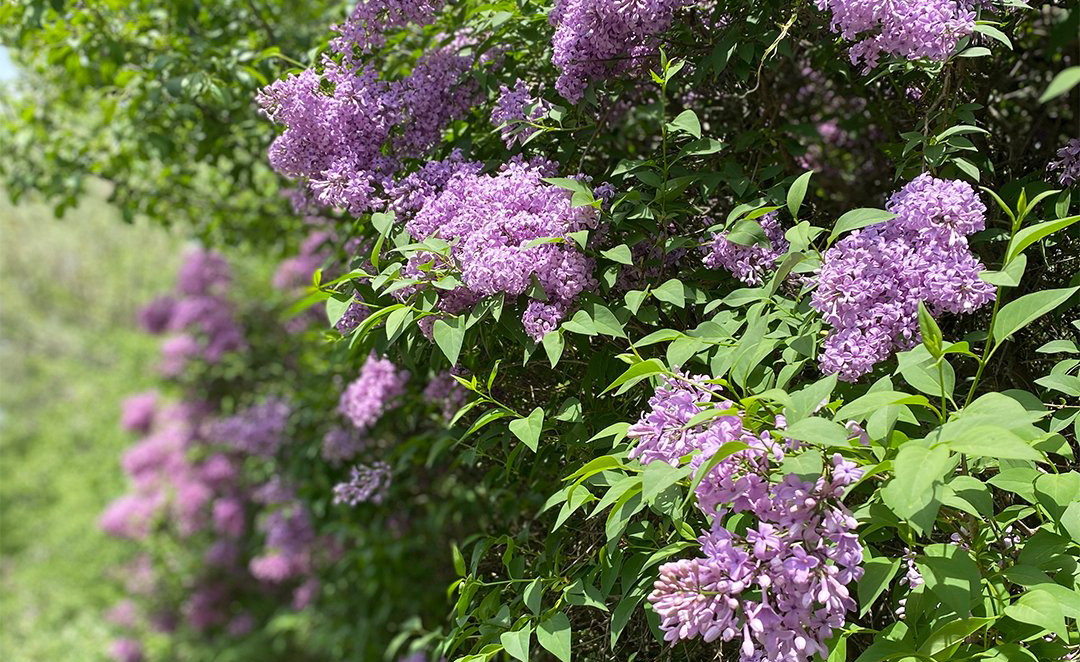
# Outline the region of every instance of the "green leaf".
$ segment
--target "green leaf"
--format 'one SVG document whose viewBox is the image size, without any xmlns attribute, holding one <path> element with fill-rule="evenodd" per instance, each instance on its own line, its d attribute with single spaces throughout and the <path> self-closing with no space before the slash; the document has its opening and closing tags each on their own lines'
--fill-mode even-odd
<svg viewBox="0 0 1080 662">
<path fill-rule="evenodd" d="M 465 333 L 465 317 L 454 317 L 448 321 L 441 319 L 435 321 L 433 328 L 433 336 L 437 345 L 452 366 L 457 364 Z"/>
<path fill-rule="evenodd" d="M 930 404 L 926 397 L 921 395 L 913 395 L 896 391 L 873 391 L 862 396 L 840 408 L 836 415 L 837 420 L 852 419 L 879 410 L 886 406 L 897 405 L 914 405 L 929 406 Z"/>
<path fill-rule="evenodd" d="M 652 504 L 658 495 L 669 487 L 690 474 L 693 468 L 689 465 L 674 467 L 664 461 L 656 461 L 646 465 L 641 477 L 642 483 L 642 498 L 648 504 Z"/>
<path fill-rule="evenodd" d="M 701 125 L 696 113 L 692 110 L 687 109 L 678 115 L 669 125 L 671 129 L 682 131 L 687 133 L 696 139 L 701 139 Z"/>
<path fill-rule="evenodd" d="M 544 409 L 537 407 L 525 418 L 520 418 L 513 421 L 509 424 L 509 429 L 514 435 L 534 452 L 537 451 L 539 438 L 543 427 L 544 419 Z"/>
<path fill-rule="evenodd" d="M 562 333 L 557 329 L 546 333 L 542 340 L 542 344 L 551 366 L 553 369 L 557 365 L 564 350 L 564 339 Z"/>
<path fill-rule="evenodd" d="M 538 641 L 542 647 L 551 653 L 562 662 L 570 662 L 571 656 L 571 637 L 572 631 L 570 622 L 564 613 L 560 611 L 550 616 L 541 623 L 536 633 Z"/>
<path fill-rule="evenodd" d="M 996 621 L 997 617 L 975 617 L 949 621 L 934 631 L 919 648 L 920 653 L 933 656 L 949 647 L 960 643 L 976 632 Z"/>
<path fill-rule="evenodd" d="M 461 552 L 457 545 L 452 543 L 452 554 L 453 564 L 455 571 L 459 577 L 466 577 L 466 565 Z"/>
<path fill-rule="evenodd" d="M 351 296 L 343 299 L 336 296 L 332 296 L 326 300 L 325 307 L 330 326 L 334 326 L 339 322 L 354 300 Z"/>
<path fill-rule="evenodd" d="M 953 436 L 948 426 L 942 429 L 942 443 L 952 450 L 970 456 L 998 459 L 1006 459 L 1039 461 L 1044 459 L 1042 454 L 1033 448 L 1015 433 L 996 425 L 975 425 L 966 427 Z"/>
<path fill-rule="evenodd" d="M 697 488 L 705 477 L 715 466 L 728 457 L 740 451 L 748 449 L 748 445 L 742 442 L 733 442 L 725 442 L 709 459 L 698 468 L 690 485 L 688 493 L 684 504 L 689 502 Z"/>
<path fill-rule="evenodd" d="M 631 366 L 610 384 L 601 394 L 602 395 L 615 388 L 627 384 L 632 385 L 645 378 L 667 372 L 666 366 L 658 359 L 653 358 L 638 363 Z"/>
<path fill-rule="evenodd" d="M 601 252 L 601 255 L 616 262 L 626 265 L 632 265 L 633 261 L 630 248 L 625 245 L 627 244 L 619 244 L 619 245 L 607 250 Z"/>
<path fill-rule="evenodd" d="M 540 614 L 544 588 L 540 578 L 536 578 L 527 585 L 523 593 L 523 600 L 526 606 L 533 614 L 538 615 Z"/>
<path fill-rule="evenodd" d="M 1010 39 L 1000 30 L 993 26 L 983 23 L 977 23 L 974 28 L 975 31 L 986 35 L 998 41 L 1011 50 L 1014 49 Z"/>
<path fill-rule="evenodd" d="M 1039 103 L 1044 103 L 1067 93 L 1080 82 L 1080 66 L 1072 66 L 1058 73 L 1051 82 L 1039 99 Z"/>
<path fill-rule="evenodd" d="M 1045 290 L 1023 296 L 1007 304 L 999 311 L 993 326 L 993 336 L 997 343 L 1002 343 L 1015 333 L 1043 315 L 1053 310 L 1065 302 L 1078 291 L 1080 287 Z"/>
<path fill-rule="evenodd" d="M 770 246 L 770 240 L 759 223 L 752 219 L 742 219 L 737 222 L 730 231 L 726 233 L 725 238 L 729 241 L 738 245 L 747 246 L 759 245 L 764 246 Z"/>
<path fill-rule="evenodd" d="M 808 171 L 797 178 L 788 190 L 786 201 L 787 207 L 793 218 L 797 218 L 808 187 L 809 180 L 815 171 Z"/>
<path fill-rule="evenodd" d="M 682 308 L 685 304 L 685 288 L 681 281 L 673 278 L 668 280 L 658 287 L 651 291 L 652 295 L 659 300 L 676 306 Z"/>
<path fill-rule="evenodd" d="M 817 417 L 810 417 L 798 421 L 782 431 L 784 437 L 803 441 L 814 445 L 833 446 L 849 446 L 850 432 L 842 425 L 826 419 Z"/>
<path fill-rule="evenodd" d="M 894 477 L 881 491 L 882 498 L 886 505 L 899 516 L 910 522 L 914 522 L 924 531 L 928 529 L 927 522 L 931 525 L 940 503 L 940 494 L 945 475 L 954 465 L 948 449 L 939 447 L 932 450 L 918 444 L 909 442 L 901 447 L 894 461 Z"/>
<path fill-rule="evenodd" d="M 924 555 L 917 560 L 917 564 L 924 577 L 926 587 L 946 606 L 960 616 L 968 615 L 972 606 L 981 598 L 981 578 L 978 567 L 967 550 L 953 544 L 938 543 L 927 546 L 924 550 Z"/>
<path fill-rule="evenodd" d="M 1080 220 L 1080 214 L 1069 217 L 1048 221 L 1024 228 L 1018 231 L 1011 241 L 1006 253 L 1005 261 L 1006 265 L 1013 260 L 1032 244 L 1039 241 L 1047 236 L 1067 227 Z"/>
<path fill-rule="evenodd" d="M 1058 601 L 1052 594 L 1045 590 L 1038 588 L 1026 592 L 1005 609 L 1005 615 L 1017 621 L 1033 625 L 1057 634 L 1067 641 L 1068 639 L 1063 611 Z"/>
<path fill-rule="evenodd" d="M 1070 504 L 1080 501 L 1080 473 L 1072 471 L 1066 473 L 1054 474 L 1046 474 L 1037 478 L 1034 489 L 1036 498 L 1039 502 L 1055 520 L 1060 518 Z"/>
<path fill-rule="evenodd" d="M 1021 281 L 1026 269 L 1027 261 L 1026 255 L 1020 254 L 1010 262 L 1009 261 L 1001 271 L 983 271 L 978 274 L 980 280 L 995 286 L 1004 287 L 1017 287 Z"/>
<path fill-rule="evenodd" d="M 505 632 L 500 635 L 500 642 L 507 653 L 512 657 L 523 662 L 529 662 L 529 652 L 532 629 L 528 625 L 518 630 Z"/>
<path fill-rule="evenodd" d="M 891 559 L 883 557 L 875 557 L 863 563 L 864 574 L 857 584 L 857 591 L 860 608 L 860 616 L 865 615 L 883 592 L 887 588 L 900 567 L 900 559 Z"/>
<path fill-rule="evenodd" d="M 838 237 L 844 233 L 893 219 L 896 215 L 881 209 L 871 208 L 857 208 L 842 215 L 836 222 L 828 239 L 829 245 Z"/>
</svg>

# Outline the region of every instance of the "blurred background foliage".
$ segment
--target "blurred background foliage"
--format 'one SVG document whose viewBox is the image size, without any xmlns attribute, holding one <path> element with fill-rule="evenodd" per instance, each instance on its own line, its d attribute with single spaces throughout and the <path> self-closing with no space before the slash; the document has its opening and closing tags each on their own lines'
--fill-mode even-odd
<svg viewBox="0 0 1080 662">
<path fill-rule="evenodd" d="M 100 185 L 90 185 L 78 205 L 68 210 L 61 223 L 54 222 L 48 205 L 29 202 L 14 207 L 0 196 L 0 365 L 4 374 L 0 388 L 0 593 L 0 658 L 14 662 L 50 660 L 104 660 L 110 633 L 101 613 L 119 598 L 118 583 L 101 580 L 119 567 L 131 548 L 99 531 L 95 523 L 103 507 L 126 484 L 118 459 L 131 440 L 118 426 L 118 403 L 126 394 L 154 385 L 157 341 L 138 331 L 132 323 L 137 307 L 173 282 L 181 240 L 158 225 L 119 223 L 117 210 L 105 201 L 107 191 Z"/>
</svg>

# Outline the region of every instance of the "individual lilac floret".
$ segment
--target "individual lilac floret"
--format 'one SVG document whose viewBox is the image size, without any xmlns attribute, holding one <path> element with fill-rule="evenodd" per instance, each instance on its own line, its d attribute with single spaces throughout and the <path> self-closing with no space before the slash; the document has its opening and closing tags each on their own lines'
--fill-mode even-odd
<svg viewBox="0 0 1080 662">
<path fill-rule="evenodd" d="M 676 11 L 691 4 L 694 0 L 557 0 L 549 15 L 549 20 L 555 29 L 552 45 L 554 66 L 560 71 L 556 84 L 557 91 L 573 104 L 581 99 L 587 86 L 593 82 L 623 75 L 646 66 L 652 66 L 653 58 L 658 52 L 658 35 L 670 27 Z"/>
<path fill-rule="evenodd" d="M 121 426 L 128 431 L 146 433 L 153 424 L 157 403 L 158 396 L 156 392 L 151 391 L 128 397 L 122 402 Z"/>
<path fill-rule="evenodd" d="M 967 236 L 984 228 L 986 209 L 970 185 L 961 181 L 937 179 L 923 173 L 891 197 L 886 208 L 898 217 L 853 233 L 825 252 L 811 304 L 834 329 L 825 341 L 819 364 L 824 373 L 838 373 L 843 380 L 855 381 L 894 352 L 910 348 L 919 341 L 918 302 L 923 300 L 933 314 L 970 313 L 994 299 L 995 289 L 978 277 L 984 268 L 968 247 Z"/>
<path fill-rule="evenodd" d="M 597 221 L 596 210 L 591 207 L 572 207 L 570 192 L 545 183 L 541 180 L 550 173 L 548 165 L 517 160 L 507 163 L 497 175 L 462 175 L 452 178 L 441 193 L 429 201 L 405 227 L 417 242 L 434 236 L 451 243 L 449 259 L 433 254 L 422 254 L 411 258 L 403 272 L 405 276 L 423 281 L 432 280 L 444 274 L 459 273 L 464 286 L 450 291 L 440 291 L 439 311 L 457 314 L 471 307 L 482 297 L 502 293 L 514 298 L 523 294 L 535 280 L 543 290 L 551 306 L 545 310 L 545 321 L 525 319 L 531 336 L 537 341 L 543 337 L 542 331 L 557 323 L 581 293 L 595 285 L 592 275 L 593 262 L 579 250 L 569 233 L 595 227 Z M 423 268 L 434 260 L 432 268 Z"/>
<path fill-rule="evenodd" d="M 352 469 L 349 481 L 334 486 L 334 503 L 355 506 L 363 502 L 379 504 L 384 500 L 391 482 L 391 470 L 389 465 L 383 462 L 376 462 L 370 465 L 358 465 Z"/>
<path fill-rule="evenodd" d="M 351 383 L 342 394 L 339 401 L 339 410 L 360 431 L 366 430 L 378 420 L 397 398 L 403 394 L 409 377 L 408 371 L 400 370 L 388 359 L 379 358 L 372 352 L 365 363 L 358 378 Z"/>
<path fill-rule="evenodd" d="M 771 212 L 757 219 L 770 244 L 766 246 L 757 243 L 747 246 L 728 241 L 726 233 L 719 234 L 705 246 L 706 254 L 703 260 L 706 267 L 715 269 L 724 268 L 746 285 L 759 286 L 763 284 L 765 275 L 774 269 L 776 260 L 787 252 L 790 243 L 784 238 L 784 231 L 779 223 L 775 212 Z"/>
<path fill-rule="evenodd" d="M 1080 178 L 1080 138 L 1074 138 L 1056 152 L 1057 160 L 1051 162 L 1048 166 L 1048 170 L 1055 171 L 1060 171 L 1059 181 L 1062 186 L 1073 186 Z"/>
<path fill-rule="evenodd" d="M 211 424 L 207 432 L 209 438 L 229 445 L 246 454 L 268 457 L 273 455 L 286 443 L 285 430 L 292 409 L 285 401 L 275 398 L 269 398 L 264 402 L 241 411 L 232 416 Z"/>
<path fill-rule="evenodd" d="M 832 15 L 832 29 L 850 41 L 861 40 L 851 48 L 850 57 L 852 64 L 862 63 L 865 72 L 877 66 L 882 53 L 912 60 L 924 58 L 936 61 L 943 61 L 955 52 L 960 39 L 972 34 L 975 24 L 975 12 L 971 10 L 973 3 L 966 0 L 906 0 L 902 2 L 881 2 L 877 0 L 815 0 L 819 10 L 829 10 Z"/>
<path fill-rule="evenodd" d="M 517 80 L 512 88 L 502 85 L 500 89 L 500 94 L 491 113 L 491 123 L 499 129 L 505 144 L 510 147 L 517 143 L 523 144 L 532 133 L 528 123 L 535 123 L 547 113 L 549 106 L 546 102 L 533 96 L 524 80 Z"/>
</svg>

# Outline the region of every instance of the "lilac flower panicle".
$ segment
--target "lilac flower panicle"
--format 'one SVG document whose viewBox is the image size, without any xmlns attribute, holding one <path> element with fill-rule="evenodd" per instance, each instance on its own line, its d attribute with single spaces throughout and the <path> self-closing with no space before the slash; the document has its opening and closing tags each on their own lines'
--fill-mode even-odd
<svg viewBox="0 0 1080 662">
<path fill-rule="evenodd" d="M 551 174 L 548 164 L 516 160 L 507 164 L 496 175 L 462 175 L 452 178 L 441 193 L 428 201 L 406 227 L 415 241 L 436 237 L 451 243 L 450 264 L 439 257 L 433 269 L 424 271 L 421 266 L 437 257 L 426 254 L 412 257 L 402 273 L 407 277 L 428 280 L 447 270 L 459 271 L 464 286 L 448 292 L 440 292 L 439 311 L 455 314 L 467 310 L 483 297 L 500 293 L 513 297 L 522 296 L 535 279 L 547 296 L 546 305 L 530 304 L 523 321 L 531 337 L 538 340 L 561 320 L 580 293 L 595 286 L 592 261 L 579 250 L 569 235 L 576 230 L 594 228 L 597 222 L 596 211 L 593 207 L 572 207 L 569 192 L 543 183 L 542 178 Z"/>
<path fill-rule="evenodd" d="M 176 302 L 172 297 L 163 296 L 155 299 L 139 310 L 137 318 L 140 326 L 149 333 L 157 335 L 164 332 L 169 326 L 175 308 Z"/>
<path fill-rule="evenodd" d="M 1080 177 L 1080 138 L 1074 138 L 1056 152 L 1057 160 L 1048 164 L 1048 170 L 1055 171 L 1060 171 L 1059 181 L 1062 186 L 1068 187 L 1076 184 Z"/>
<path fill-rule="evenodd" d="M 936 61 L 943 61 L 955 52 L 960 39 L 972 34 L 975 24 L 974 3 L 967 0 L 906 0 L 902 2 L 880 2 L 876 0 L 816 0 L 817 7 L 822 11 L 829 10 L 832 16 L 832 29 L 848 40 L 860 40 L 849 50 L 852 64 L 861 62 L 866 72 L 876 67 L 883 53 L 912 60 L 924 58 Z"/>
<path fill-rule="evenodd" d="M 757 220 L 769 241 L 768 247 L 757 244 L 746 246 L 729 241 L 724 233 L 717 235 L 705 246 L 706 254 L 703 260 L 705 266 L 714 269 L 723 268 L 744 283 L 751 286 L 759 286 L 763 284 L 765 275 L 775 268 L 776 260 L 788 251 L 789 243 L 784 237 L 784 231 L 778 222 L 776 212 L 770 212 Z"/>
<path fill-rule="evenodd" d="M 361 323 L 369 317 L 371 313 L 369 307 L 359 301 L 352 301 L 345 312 L 335 325 L 335 329 L 342 335 L 347 335 L 359 327 Z"/>
<path fill-rule="evenodd" d="M 442 414 L 445 420 L 449 421 L 465 402 L 467 395 L 467 390 L 455 380 L 453 371 L 446 371 L 432 378 L 423 391 L 423 397 L 429 403 L 440 406 Z"/>
<path fill-rule="evenodd" d="M 129 397 L 122 402 L 121 426 L 128 431 L 146 433 L 153 424 L 157 406 L 158 395 L 154 390 Z"/>
<path fill-rule="evenodd" d="M 683 457 L 691 454 L 691 465 L 698 467 L 729 442 L 738 441 L 749 447 L 724 458 L 705 475 L 697 489 L 698 505 L 713 522 L 711 530 L 700 538 L 704 557 L 664 563 L 648 598 L 659 617 L 665 640 L 673 644 L 680 640 L 700 637 L 707 642 L 741 640 L 740 659 L 746 662 L 764 661 L 807 662 L 816 655 L 827 656 L 826 641 L 845 623 L 846 613 L 856 606 L 846 586 L 861 576 L 862 548 L 854 531 L 857 523 L 839 500 L 844 488 L 860 478 L 863 471 L 836 453 L 826 474 L 811 483 L 788 473 L 778 484 L 771 479 L 772 472 L 795 445 L 774 441 L 768 433 L 757 435 L 747 429 L 730 401 L 719 399 L 702 377 L 684 377 L 664 380 L 650 401 L 650 408 L 629 431 L 628 437 L 637 441 L 629 455 L 646 464 L 657 460 L 677 466 Z M 754 519 L 744 535 L 736 535 L 723 527 L 722 515 L 727 512 L 746 513 Z M 688 429 L 686 424 L 707 406 L 734 411 Z"/>
<path fill-rule="evenodd" d="M 404 393 L 409 376 L 408 371 L 400 370 L 391 362 L 372 353 L 361 369 L 360 375 L 347 387 L 340 397 L 338 410 L 360 431 L 367 429 L 377 422 L 394 401 Z"/>
<path fill-rule="evenodd" d="M 359 0 L 348 18 L 343 24 L 331 26 L 338 35 L 331 42 L 332 49 L 351 58 L 355 49 L 365 53 L 384 44 L 386 33 L 403 28 L 409 24 L 425 25 L 434 20 L 436 13 L 445 5 L 445 0 Z"/>
<path fill-rule="evenodd" d="M 115 662 L 143 662 L 144 656 L 142 644 L 138 640 L 128 637 L 115 639 L 110 646 L 110 655 Z"/>
<path fill-rule="evenodd" d="M 211 251 L 199 249 L 189 252 L 179 270 L 177 288 L 182 295 L 193 296 L 210 295 L 227 286 L 231 279 L 231 270 L 227 261 L 221 254 Z"/>
<path fill-rule="evenodd" d="M 241 411 L 232 416 L 218 421 L 210 425 L 207 433 L 210 438 L 229 445 L 238 451 L 251 455 L 268 457 L 274 455 L 286 442 L 285 430 L 292 411 L 288 403 L 276 398 L 270 398 L 265 401 Z"/>
<path fill-rule="evenodd" d="M 919 300 L 924 301 L 933 314 L 973 312 L 994 299 L 994 287 L 978 278 L 984 268 L 968 247 L 967 236 L 985 227 L 985 207 L 969 184 L 959 181 L 938 179 L 923 173 L 890 198 L 887 207 L 897 218 L 851 233 L 825 253 L 811 304 L 834 329 L 825 342 L 819 365 L 824 373 L 838 373 L 843 380 L 854 381 L 898 350 L 909 349 L 919 341 L 917 312 Z"/>
<path fill-rule="evenodd" d="M 334 503 L 355 506 L 363 502 L 379 504 L 385 499 L 391 480 L 391 470 L 389 465 L 383 462 L 376 462 L 370 465 L 358 465 L 352 468 L 349 481 L 334 486 Z"/>
<path fill-rule="evenodd" d="M 322 458 L 329 463 L 336 465 L 352 459 L 368 446 L 369 442 L 363 431 L 354 427 L 334 426 L 324 436 L 321 451 Z"/>
<path fill-rule="evenodd" d="M 560 73 L 555 85 L 558 92 L 571 103 L 579 102 L 590 83 L 624 75 L 650 64 L 658 49 L 657 36 L 670 27 L 676 11 L 691 4 L 693 0 L 557 0 L 548 17 L 555 30 L 552 45 L 553 52 L 552 61 Z"/>
<path fill-rule="evenodd" d="M 510 147 L 517 143 L 523 144 L 532 133 L 526 123 L 539 121 L 547 112 L 550 106 L 542 100 L 534 97 L 531 93 L 527 84 L 521 80 L 517 80 L 513 87 L 501 86 L 499 96 L 491 113 L 491 121 L 494 126 L 500 129 L 501 135 L 505 144 Z"/>
</svg>

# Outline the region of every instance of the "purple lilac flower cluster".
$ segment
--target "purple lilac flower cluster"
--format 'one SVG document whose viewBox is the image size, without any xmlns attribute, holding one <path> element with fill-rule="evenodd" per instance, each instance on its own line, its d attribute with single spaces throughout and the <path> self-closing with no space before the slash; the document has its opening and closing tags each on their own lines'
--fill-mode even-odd
<svg viewBox="0 0 1080 662">
<path fill-rule="evenodd" d="M 754 244 L 749 246 L 737 244 L 727 239 L 727 232 L 716 235 L 705 247 L 706 252 L 703 262 L 706 267 L 714 269 L 723 268 L 747 285 L 756 286 L 762 285 L 765 277 L 775 266 L 776 260 L 788 251 L 789 243 L 784 237 L 784 230 L 780 225 L 775 212 L 769 212 L 757 220 L 768 239 L 769 245 Z"/>
<path fill-rule="evenodd" d="M 353 427 L 348 427 L 339 425 L 328 430 L 324 436 L 321 451 L 321 457 L 330 464 L 337 465 L 353 458 L 368 446 L 369 442 L 364 432 Z"/>
<path fill-rule="evenodd" d="M 368 358 L 356 380 L 349 384 L 340 397 L 338 410 L 360 431 L 366 430 L 380 418 L 396 399 L 404 393 L 409 376 L 408 371 L 400 370 L 389 359 L 379 358 L 373 352 Z"/>
<path fill-rule="evenodd" d="M 175 295 L 160 297 L 142 309 L 139 314 L 139 322 L 147 332 L 158 334 L 169 332 L 173 334 L 163 342 L 160 368 L 163 374 L 172 377 L 180 375 L 192 359 L 200 358 L 209 363 L 217 363 L 229 352 L 241 350 L 246 346 L 244 334 L 235 319 L 231 306 L 224 296 L 230 281 L 230 269 L 223 257 L 211 251 L 196 250 L 189 253 L 181 267 Z"/>
<path fill-rule="evenodd" d="M 439 406 L 445 420 L 449 421 L 465 402 L 468 391 L 454 379 L 454 375 L 459 373 L 454 370 L 450 370 L 439 374 L 432 378 L 423 391 L 423 398 L 429 403 Z"/>
<path fill-rule="evenodd" d="M 347 482 L 340 483 L 334 487 L 334 503 L 355 506 L 363 502 L 378 504 L 382 503 L 386 496 L 392 477 L 390 465 L 380 461 L 367 465 L 358 465 L 352 468 L 350 478 Z"/>
<path fill-rule="evenodd" d="M 698 505 L 712 521 L 712 529 L 701 537 L 703 557 L 663 564 L 649 599 L 661 620 L 660 626 L 668 642 L 697 637 L 709 641 L 741 639 L 742 661 L 806 662 L 816 654 L 827 655 L 826 640 L 845 623 L 845 614 L 856 606 L 846 586 L 861 576 L 862 548 L 854 531 L 857 523 L 839 500 L 844 488 L 859 479 L 863 472 L 837 454 L 827 475 L 810 482 L 790 473 L 778 483 L 771 480 L 774 469 L 793 445 L 774 441 L 767 432 L 757 435 L 745 428 L 741 417 L 730 401 L 718 399 L 703 378 L 666 379 L 650 400 L 650 408 L 630 430 L 628 437 L 638 440 L 630 455 L 645 463 L 661 461 L 677 465 L 682 457 L 693 452 L 692 466 L 701 466 L 727 442 L 740 441 L 749 447 L 722 460 L 704 477 L 697 489 Z M 743 534 L 732 533 L 722 525 L 727 513 L 746 513 L 755 519 Z M 707 406 L 733 411 L 695 427 L 686 428 L 687 423 Z"/>
<path fill-rule="evenodd" d="M 464 286 L 440 294 L 439 310 L 454 314 L 468 308 L 482 297 L 502 293 L 514 298 L 526 292 L 534 278 L 544 291 L 547 301 L 531 301 L 522 317 L 527 333 L 537 341 L 558 325 L 581 292 L 594 286 L 592 261 L 577 249 L 569 233 L 597 226 L 596 209 L 570 205 L 571 192 L 543 183 L 542 178 L 551 174 L 551 164 L 513 160 L 494 175 L 461 174 L 451 177 L 440 194 L 429 200 L 406 226 L 414 240 L 437 238 L 451 242 L 449 256 L 424 254 L 413 257 L 402 272 L 404 276 L 426 281 L 450 271 L 459 273 Z M 435 267 L 427 271 L 421 267 L 434 259 Z"/>
<path fill-rule="evenodd" d="M 409 24 L 425 25 L 433 21 L 436 13 L 445 5 L 445 0 L 359 0 L 346 22 L 331 28 L 340 35 L 331 40 L 331 47 L 350 58 L 356 50 L 365 53 L 382 45 L 385 39 L 385 33 L 403 28 Z"/>
<path fill-rule="evenodd" d="M 216 421 L 209 425 L 206 434 L 209 439 L 228 446 L 247 455 L 269 457 L 277 453 L 286 442 L 285 430 L 288 419 L 292 412 L 291 407 L 285 401 L 275 398 L 269 398 L 264 402 L 238 412 L 233 416 Z"/>
<path fill-rule="evenodd" d="M 421 158 L 439 140 L 443 127 L 473 106 L 477 93 L 476 85 L 463 79 L 472 59 L 458 55 L 459 44 L 453 43 L 440 49 L 430 51 L 420 58 L 410 75 L 398 81 L 383 81 L 372 67 L 351 68 L 324 57 L 322 75 L 312 69 L 276 81 L 261 91 L 258 100 L 267 117 L 286 128 L 270 147 L 269 158 L 274 169 L 287 176 L 305 178 L 317 203 L 344 209 L 355 215 L 387 206 L 379 189 L 393 186 L 393 177 L 401 158 Z M 334 91 L 326 93 L 324 84 Z"/>
<path fill-rule="evenodd" d="M 1057 159 L 1048 165 L 1048 169 L 1052 171 L 1060 171 L 1059 181 L 1062 186 L 1073 186 L 1080 178 L 1080 138 L 1074 138 L 1056 152 Z"/>
<path fill-rule="evenodd" d="M 547 112 L 550 106 L 546 102 L 533 96 L 527 84 L 519 78 L 512 88 L 505 85 L 500 86 L 500 94 L 491 113 L 491 123 L 500 129 L 504 143 L 510 148 L 517 143 L 523 144 L 531 134 L 528 124 L 538 122 Z"/>
<path fill-rule="evenodd" d="M 570 102 L 575 103 L 581 99 L 587 86 L 593 82 L 626 74 L 643 66 L 643 61 L 657 54 L 657 36 L 670 27 L 676 11 L 693 3 L 693 0 L 557 0 L 548 17 L 555 29 L 552 61 L 560 73 L 555 85 L 558 92 Z"/>
<path fill-rule="evenodd" d="M 861 61 L 866 72 L 878 65 L 882 53 L 912 60 L 923 58 L 938 61 L 946 59 L 956 50 L 958 41 L 972 33 L 975 25 L 975 13 L 970 2 L 963 0 L 908 0 L 904 2 L 881 2 L 877 0 L 815 0 L 819 10 L 829 10 L 832 15 L 831 28 L 848 40 L 862 39 L 850 49 L 850 60 L 855 65 Z"/>
<path fill-rule="evenodd" d="M 819 365 L 824 373 L 838 373 L 843 380 L 855 381 L 897 350 L 909 348 L 919 341 L 917 312 L 919 300 L 924 301 L 933 313 L 970 313 L 994 299 L 994 288 L 978 278 L 984 267 L 968 248 L 967 236 L 984 228 L 986 209 L 971 186 L 961 181 L 938 179 L 923 173 L 890 198 L 887 207 L 897 218 L 850 234 L 825 253 L 811 304 L 834 329 L 825 342 Z"/>
</svg>

